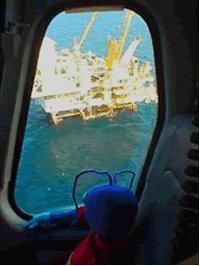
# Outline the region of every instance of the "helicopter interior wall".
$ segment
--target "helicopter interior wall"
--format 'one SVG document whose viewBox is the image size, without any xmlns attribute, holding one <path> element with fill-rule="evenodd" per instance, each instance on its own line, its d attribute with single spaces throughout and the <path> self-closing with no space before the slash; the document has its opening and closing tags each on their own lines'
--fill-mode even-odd
<svg viewBox="0 0 200 266">
<path fill-rule="evenodd" d="M 173 258 L 170 252 L 173 229 L 179 226 L 179 222 L 177 219 L 177 213 L 182 209 L 179 203 L 180 197 L 188 194 L 183 190 L 182 185 L 187 178 L 184 169 L 189 165 L 196 165 L 198 168 L 198 161 L 189 160 L 187 156 L 188 151 L 192 148 L 198 149 L 198 145 L 195 145 L 190 142 L 190 135 L 198 130 L 192 122 L 194 116 L 185 113 L 174 118 L 169 125 L 165 135 L 160 140 L 159 146 L 162 146 L 154 158 L 151 167 L 152 170 L 149 173 L 143 194 L 140 200 L 140 210 L 133 234 L 136 244 L 136 251 L 135 264 L 149 265 L 156 264 L 168 264 Z M 175 254 L 175 262 L 171 264 L 176 264 L 198 252 L 198 235 L 194 240 L 194 235 L 187 231 L 179 237 L 179 250 L 181 250 L 178 261 Z M 193 244 L 188 240 L 189 237 L 193 237 Z"/>
<path fill-rule="evenodd" d="M 198 30 L 197 23 L 198 1 L 177 0 L 163 1 L 148 0 L 120 1 L 110 1 L 109 5 L 131 7 L 146 19 L 152 34 L 154 47 L 159 98 L 159 121 L 152 142 L 156 141 L 159 135 L 159 142 L 153 144 L 157 148 L 152 151 L 153 143 L 151 144 L 142 175 L 136 194 L 140 200 L 138 219 L 133 232 L 135 254 L 130 264 L 167 264 L 167 253 L 170 249 L 170 238 L 173 232 L 173 227 L 177 224 L 176 213 L 179 209 L 178 198 L 185 193 L 180 186 L 184 179 L 183 167 L 190 162 L 186 155 L 191 145 L 188 138 L 192 133 L 198 131 L 191 122 L 196 108 L 193 103 L 198 97 L 198 90 L 196 86 L 198 79 L 198 72 L 195 68 L 198 64 Z M 21 4 L 16 0 L 8 0 L 6 8 L 9 15 L 5 18 L 9 21 L 18 21 L 31 24 L 31 28 L 25 27 L 15 36 L 7 34 L 2 34 L 1 39 L 4 56 L 4 70 L 0 93 L 0 212 L 0 254 L 3 264 L 48 264 L 48 259 L 42 261 L 41 251 L 52 251 L 65 252 L 65 256 L 79 244 L 86 237 L 88 230 L 76 229 L 53 228 L 32 233 L 25 233 L 22 228 L 25 220 L 12 210 L 8 196 L 8 185 L 11 179 L 14 158 L 20 155 L 20 148 L 16 156 L 16 139 L 18 135 L 18 143 L 22 142 L 26 123 L 31 86 L 36 67 L 38 53 L 36 49 L 41 43 L 44 31 L 52 17 L 64 7 L 68 7 L 108 5 L 108 1 L 101 0 L 100 2 L 72 1 L 53 0 L 41 1 L 26 1 Z M 23 110 L 24 114 L 19 121 L 22 99 L 25 103 Z M 22 130 L 17 135 L 19 124 Z M 146 183 L 144 189 L 142 183 L 146 178 Z M 40 24 L 42 18 L 44 22 Z M 180 261 L 185 257 L 180 257 Z M 25 87 L 27 90 L 24 95 Z"/>
<path fill-rule="evenodd" d="M 5 26 L 5 9 L 6 1 L 4 0 L 5 1 L 1 1 L 0 6 L 0 34 L 2 33 Z M 3 68 L 4 60 L 4 56 L 2 48 L 2 44 L 0 42 L 0 59 L 1 57 L 0 64 L 0 86 L 1 84 L 2 78 Z"/>
</svg>

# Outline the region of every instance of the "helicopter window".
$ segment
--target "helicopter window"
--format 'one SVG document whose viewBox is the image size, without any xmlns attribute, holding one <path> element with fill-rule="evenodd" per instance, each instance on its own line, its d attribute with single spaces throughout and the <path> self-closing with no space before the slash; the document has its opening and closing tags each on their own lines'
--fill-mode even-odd
<svg viewBox="0 0 200 266">
<path fill-rule="evenodd" d="M 40 51 L 35 79 L 33 87 L 25 134 L 17 175 L 15 191 L 15 197 L 17 204 L 22 210 L 32 214 L 57 207 L 74 207 L 72 196 L 73 183 L 76 174 L 87 169 L 107 170 L 111 174 L 119 170 L 131 170 L 135 172 L 136 176 L 133 186 L 134 191 L 140 176 L 157 120 L 157 114 L 158 100 L 153 50 L 150 32 L 144 20 L 137 14 L 129 10 L 122 11 L 111 11 L 80 13 L 72 13 L 62 12 L 54 18 L 47 29 Z M 97 184 L 108 182 L 105 176 L 100 177 L 89 174 L 81 177 L 77 185 L 77 195 L 78 203 L 82 202 L 83 195 L 88 189 Z M 131 177 L 127 174 L 121 176 L 118 182 L 126 186 L 130 184 Z M 73 93 L 76 92 L 80 97 L 76 98 Z M 64 65 L 67 70 L 67 79 L 65 74 Z M 40 86 L 40 90 L 36 89 Z"/>
</svg>

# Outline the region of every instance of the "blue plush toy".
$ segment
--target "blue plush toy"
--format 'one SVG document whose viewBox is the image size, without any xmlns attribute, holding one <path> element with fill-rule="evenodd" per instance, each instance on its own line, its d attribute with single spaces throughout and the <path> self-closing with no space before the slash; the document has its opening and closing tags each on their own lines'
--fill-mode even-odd
<svg viewBox="0 0 200 266">
<path fill-rule="evenodd" d="M 138 207 L 138 203 L 136 198 L 131 189 L 135 175 L 132 171 L 129 170 L 116 172 L 112 178 L 107 171 L 86 170 L 76 176 L 73 189 L 73 198 L 76 208 L 77 209 L 68 212 L 56 213 L 45 212 L 40 214 L 35 215 L 33 219 L 26 223 L 24 227 L 27 229 L 33 229 L 39 226 L 49 226 L 53 224 L 65 224 L 85 226 L 88 225 L 91 229 L 88 236 L 76 249 L 71 255 L 67 264 L 83 265 L 88 264 L 92 265 L 97 264 L 106 264 L 108 263 L 107 259 L 111 251 L 116 250 L 121 250 L 126 243 L 126 236 L 130 231 L 135 221 Z M 106 174 L 109 179 L 109 183 L 93 187 L 91 190 L 89 190 L 83 200 L 85 206 L 79 207 L 78 206 L 75 195 L 77 181 L 80 176 L 86 173 Z M 129 188 L 123 186 L 117 185 L 117 174 L 130 173 L 133 175 Z"/>
</svg>

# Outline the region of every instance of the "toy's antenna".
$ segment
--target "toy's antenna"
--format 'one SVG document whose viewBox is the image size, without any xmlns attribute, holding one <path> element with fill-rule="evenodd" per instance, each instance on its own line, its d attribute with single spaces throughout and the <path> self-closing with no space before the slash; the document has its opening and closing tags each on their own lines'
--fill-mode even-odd
<svg viewBox="0 0 200 266">
<path fill-rule="evenodd" d="M 132 187 L 133 181 L 135 177 L 135 173 L 133 171 L 127 170 L 123 170 L 125 171 L 118 171 L 114 173 L 113 178 L 113 184 L 116 184 L 117 182 L 117 176 L 118 174 L 127 173 L 131 173 L 133 176 L 130 183 L 130 190 Z"/>
<path fill-rule="evenodd" d="M 89 170 L 86 170 L 76 175 L 74 183 L 73 191 L 72 196 L 73 199 L 76 207 L 77 213 L 78 215 L 78 206 L 75 195 L 76 190 L 76 186 L 78 179 L 82 174 L 89 173 L 105 174 L 108 176 L 110 183 L 111 186 L 113 184 L 113 180 L 109 173 L 106 171 Z"/>
</svg>

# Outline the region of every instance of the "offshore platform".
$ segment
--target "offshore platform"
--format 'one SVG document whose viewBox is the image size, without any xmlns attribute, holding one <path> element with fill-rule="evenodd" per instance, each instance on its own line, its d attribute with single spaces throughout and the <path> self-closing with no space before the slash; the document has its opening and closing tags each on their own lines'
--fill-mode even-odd
<svg viewBox="0 0 200 266">
<path fill-rule="evenodd" d="M 158 102 L 158 97 L 156 92 L 156 88 L 153 84 L 154 78 L 151 73 L 152 67 L 148 61 L 139 67 L 139 59 L 133 55 L 136 49 L 142 40 L 141 36 L 136 36 L 124 54 L 122 52 L 132 18 L 136 13 L 129 10 L 126 15 L 124 24 L 119 40 L 113 39 L 109 39 L 108 44 L 109 46 L 106 58 L 96 56 L 91 50 L 86 53 L 82 53 L 81 48 L 84 41 L 93 23 L 97 16 L 97 12 L 94 12 L 88 23 L 79 43 L 75 37 L 73 40 L 73 50 L 72 54 L 68 49 L 62 49 L 57 53 L 55 49 L 56 42 L 47 36 L 44 37 L 40 52 L 31 98 L 37 99 L 46 113 L 50 113 L 53 121 L 55 125 L 59 124 L 65 117 L 74 116 L 80 116 L 85 120 L 102 116 L 112 116 L 117 109 L 126 108 L 137 109 L 137 102 L 143 102 L 150 103 L 151 101 Z"/>
</svg>

